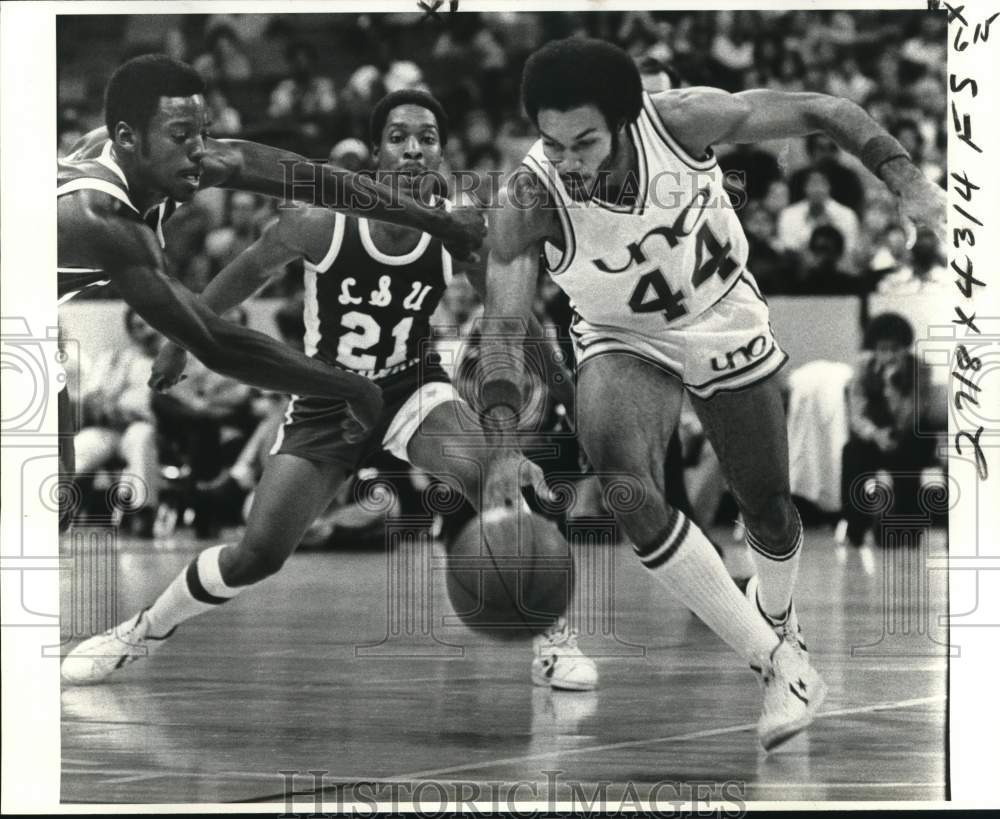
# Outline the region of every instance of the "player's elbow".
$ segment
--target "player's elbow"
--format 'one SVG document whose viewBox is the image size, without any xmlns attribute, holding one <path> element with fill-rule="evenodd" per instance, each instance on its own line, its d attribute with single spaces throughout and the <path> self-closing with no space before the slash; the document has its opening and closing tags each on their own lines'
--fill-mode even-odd
<svg viewBox="0 0 1000 819">
<path fill-rule="evenodd" d="M 832 125 L 846 121 L 850 116 L 849 112 L 857 109 L 856 105 L 848 99 L 817 92 L 804 92 L 800 95 L 804 119 L 811 130 L 820 131 L 826 131 Z"/>
</svg>

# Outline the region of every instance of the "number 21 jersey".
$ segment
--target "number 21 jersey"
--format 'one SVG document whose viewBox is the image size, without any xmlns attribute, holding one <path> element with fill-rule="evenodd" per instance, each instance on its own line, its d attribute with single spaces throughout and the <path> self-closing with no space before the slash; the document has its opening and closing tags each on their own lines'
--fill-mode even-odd
<svg viewBox="0 0 1000 819">
<path fill-rule="evenodd" d="M 554 197 L 563 233 L 563 252 L 551 245 L 545 246 L 551 276 L 569 297 L 577 314 L 591 325 L 622 328 L 645 336 L 688 325 L 725 295 L 746 272 L 747 240 L 723 184 L 723 174 L 714 156 L 699 160 L 690 156 L 665 128 L 648 94 L 643 94 L 643 107 L 637 120 L 628 126 L 628 134 L 635 147 L 638 161 L 638 174 L 630 183 L 636 196 L 634 206 L 619 207 L 596 200 L 580 201 L 572 200 L 554 166 L 546 158 L 539 139 L 523 161 Z"/>
<path fill-rule="evenodd" d="M 326 256 L 316 264 L 305 263 L 305 353 L 371 378 L 379 378 L 414 366 L 431 349 L 429 321 L 452 277 L 451 257 L 440 242 L 424 232 L 411 252 L 397 256 L 388 255 L 377 248 L 372 238 L 368 220 L 337 214 L 332 237 Z"/>
</svg>

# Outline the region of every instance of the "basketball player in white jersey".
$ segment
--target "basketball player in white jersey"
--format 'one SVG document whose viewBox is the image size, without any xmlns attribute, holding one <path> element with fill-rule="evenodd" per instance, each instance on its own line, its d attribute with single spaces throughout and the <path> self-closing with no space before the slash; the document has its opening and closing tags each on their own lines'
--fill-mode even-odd
<svg viewBox="0 0 1000 819">
<path fill-rule="evenodd" d="M 100 682 L 117 668 L 144 655 L 188 618 L 212 609 L 279 570 L 342 483 L 367 458 L 382 449 L 450 483 L 480 509 L 481 475 L 494 468 L 511 474 L 515 498 L 523 486 L 544 487 L 540 468 L 515 456 L 490 451 L 469 407 L 462 402 L 439 363 L 432 356 L 429 320 L 452 276 L 452 259 L 440 241 L 413 229 L 347 217 L 323 208 L 285 209 L 257 242 L 219 273 L 202 294 L 205 303 L 219 314 L 242 302 L 294 259 L 306 261 L 305 351 L 331 373 L 350 373 L 369 379 L 383 391 L 384 409 L 372 432 L 361 442 L 346 441 L 341 426 L 345 413 L 344 401 L 294 396 L 256 493 L 245 533 L 239 545 L 211 547 L 196 558 L 152 605 L 107 634 L 87 640 L 67 656 L 62 668 L 64 681 L 77 684 Z M 373 110 L 371 129 L 373 149 L 381 179 L 394 178 L 407 194 L 413 194 L 422 176 L 438 172 L 447 135 L 446 115 L 435 97 L 420 91 L 398 91 L 384 97 Z M 569 690 L 590 690 L 597 685 L 597 666 L 579 651 L 573 631 L 561 619 L 535 640 L 531 674 L 534 683 Z M 183 372 L 185 357 L 182 346 L 167 345 L 153 367 L 157 381 L 174 384 Z"/>
<path fill-rule="evenodd" d="M 787 359 L 770 330 L 767 307 L 746 267 L 747 241 L 728 199 L 712 144 L 756 141 L 825 131 L 884 180 L 899 199 L 904 213 L 944 234 L 945 198 L 910 161 L 903 147 L 853 103 L 824 95 L 755 90 L 734 94 L 704 87 L 644 94 L 636 67 L 625 52 L 600 40 L 573 39 L 548 43 L 528 59 L 523 75 L 521 100 L 541 134 L 490 220 L 485 333 L 503 335 L 503 352 L 515 352 L 534 296 L 542 250 L 547 253 L 551 276 L 571 298 L 577 315 L 572 331 L 578 354 L 577 421 L 582 446 L 598 474 L 632 474 L 641 484 L 643 501 L 633 510 L 616 513 L 643 565 L 753 667 L 761 681 L 764 699 L 757 735 L 769 750 L 808 726 L 825 696 L 825 684 L 809 663 L 792 600 L 802 540 L 801 523 L 790 498 L 785 420 L 778 384 L 771 377 Z M 684 390 L 689 393 L 741 509 L 758 572 L 742 596 L 703 532 L 665 502 L 662 464 Z M 495 367 L 481 394 L 486 409 L 500 435 L 521 404 L 518 367 Z M 487 478 L 486 497 L 509 495 L 508 476 L 498 470 Z"/>
</svg>

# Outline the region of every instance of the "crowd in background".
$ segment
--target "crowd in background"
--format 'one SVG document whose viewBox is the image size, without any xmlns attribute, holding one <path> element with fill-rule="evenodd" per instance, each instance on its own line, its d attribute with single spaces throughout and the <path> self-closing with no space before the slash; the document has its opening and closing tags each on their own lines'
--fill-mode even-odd
<svg viewBox="0 0 1000 819">
<path fill-rule="evenodd" d="M 120 61 L 147 51 L 162 51 L 192 64 L 206 79 L 215 135 L 253 139 L 356 170 L 372 167 L 368 117 L 375 102 L 387 91 L 411 87 L 429 90 L 442 101 L 451 122 L 445 171 L 510 172 L 536 138 L 518 103 L 518 82 L 525 57 L 550 38 L 593 35 L 619 44 L 634 57 L 648 89 L 705 84 L 733 91 L 753 88 L 827 92 L 853 100 L 899 139 L 928 178 L 943 184 L 946 171 L 945 16 L 933 13 L 868 11 L 792 11 L 536 13 L 532 12 L 444 13 L 433 19 L 419 13 L 108 16 L 67 15 L 59 18 L 59 147 L 63 155 L 82 134 L 102 123 L 102 86 Z M 749 267 L 766 295 L 917 294 L 951 286 L 937 241 L 929 232 L 912 233 L 885 187 L 828 137 L 820 134 L 804 138 L 717 149 L 750 244 Z M 178 467 L 202 534 L 211 535 L 220 523 L 236 522 L 282 412 L 281 404 L 200 370 L 172 397 L 150 396 L 127 413 L 87 416 L 94 431 L 84 441 L 87 467 L 119 461 L 137 475 L 148 474 L 151 454 Z M 167 253 L 176 275 L 196 293 L 255 239 L 275 213 L 275 201 L 212 188 L 178 210 L 166 225 Z M 260 294 L 288 300 L 281 319 L 288 339 L 302 338 L 296 319 L 302 287 L 301 264 L 294 264 Z M 459 283 L 440 308 L 439 324 L 464 325 L 479 309 L 475 292 Z M 546 279 L 536 309 L 559 327 L 566 324 L 569 307 Z M 136 361 L 150 356 L 140 318 L 127 318 Z M 151 532 L 155 495 L 133 519 L 136 533 Z M 497 188 L 484 183 L 476 193 L 488 205 Z M 98 288 L 80 297 L 115 297 L 111 288 Z M 107 362 L 126 380 L 129 368 Z M 158 427 L 158 448 L 150 441 L 154 422 Z M 85 399 L 94 407 L 108 396 Z M 230 508 L 232 521 L 217 513 Z"/>
<path fill-rule="evenodd" d="M 668 12 L 632 11 L 591 13 L 465 12 L 425 20 L 419 13 L 298 15 L 175 15 L 60 18 L 60 147 L 65 152 L 82 133 L 101 123 L 101 88 L 118 61 L 154 49 L 192 63 L 208 82 L 214 135 L 248 137 L 357 170 L 371 165 L 368 113 L 384 92 L 409 87 L 425 88 L 440 98 L 452 122 L 445 166 L 452 171 L 507 172 L 516 166 L 535 137 L 518 104 L 518 80 L 525 57 L 549 38 L 577 35 L 599 36 L 619 44 L 634 56 L 649 86 L 710 85 L 733 91 L 759 87 L 835 94 L 855 101 L 899 139 L 931 180 L 944 180 L 946 153 L 945 18 L 937 13 L 868 11 L 789 11 Z M 824 135 L 745 146 L 720 146 L 720 163 L 727 172 L 751 248 L 749 266 L 766 294 L 916 293 L 948 283 L 933 236 L 909 236 L 890 194 L 860 163 Z M 171 219 L 169 250 L 177 275 L 196 292 L 255 237 L 273 213 L 274 202 L 215 190 L 204 192 Z M 293 294 L 302 284 L 295 269 L 266 295 Z M 484 184 L 478 193 L 488 200 L 496 187 Z"/>
</svg>

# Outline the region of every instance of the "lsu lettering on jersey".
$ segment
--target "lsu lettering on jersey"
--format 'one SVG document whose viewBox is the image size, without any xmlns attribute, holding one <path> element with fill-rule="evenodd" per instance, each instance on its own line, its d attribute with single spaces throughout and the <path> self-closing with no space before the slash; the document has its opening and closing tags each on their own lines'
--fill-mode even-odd
<svg viewBox="0 0 1000 819">
<path fill-rule="evenodd" d="M 554 166 L 546 159 L 540 139 L 531 149 L 524 161 L 555 197 L 565 240 L 561 255 L 555 247 L 546 247 L 552 277 L 571 299 L 577 314 L 593 325 L 625 328 L 648 336 L 691 323 L 698 315 L 721 299 L 745 271 L 748 243 L 723 185 L 723 175 L 714 156 L 700 161 L 690 156 L 667 131 L 647 94 L 643 95 L 643 110 L 628 130 L 638 153 L 637 195 L 634 207 L 619 208 L 594 200 L 583 202 L 572 200 Z"/>
<path fill-rule="evenodd" d="M 305 353 L 371 378 L 378 378 L 412 367 L 430 350 L 430 318 L 452 278 L 452 262 L 441 241 L 424 233 L 410 253 L 398 256 L 386 255 L 374 245 L 368 219 L 347 217 L 337 212 L 335 226 L 327 253 L 317 264 L 305 263 Z"/>
<path fill-rule="evenodd" d="M 176 203 L 172 200 L 166 200 L 145 215 L 141 214 L 129 196 L 127 178 L 111 154 L 111 141 L 106 141 L 98 154 L 91 157 L 73 155 L 59 162 L 57 176 L 57 198 L 82 190 L 93 190 L 108 194 L 124 204 L 128 213 L 154 230 L 162 248 L 165 243 L 162 225 L 176 209 Z M 60 259 L 58 267 L 57 291 L 59 304 L 66 302 L 84 289 L 108 284 L 110 280 L 103 270 L 73 264 L 73 259 Z"/>
</svg>

